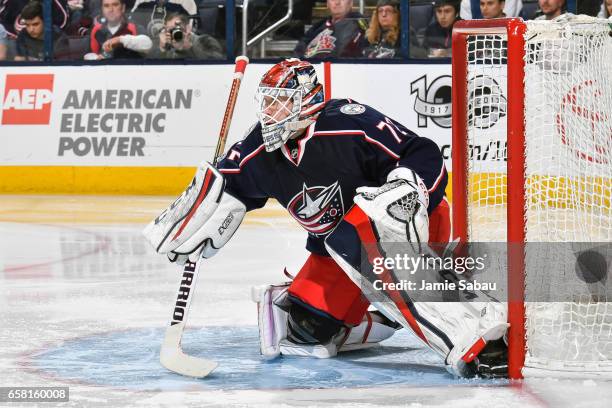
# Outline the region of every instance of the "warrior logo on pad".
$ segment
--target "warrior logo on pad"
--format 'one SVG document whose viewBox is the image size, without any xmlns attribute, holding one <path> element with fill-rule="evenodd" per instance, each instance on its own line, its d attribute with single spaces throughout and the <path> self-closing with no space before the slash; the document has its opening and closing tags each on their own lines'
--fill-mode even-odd
<svg viewBox="0 0 612 408">
<path fill-rule="evenodd" d="M 337 224 L 342 218 L 344 214 L 344 209 L 340 186 L 338 182 L 326 187 L 324 186 L 307 187 L 304 183 L 302 191 L 294 196 L 290 201 L 287 208 L 292 217 L 296 219 L 309 233 L 319 236 L 328 234 Z"/>
</svg>

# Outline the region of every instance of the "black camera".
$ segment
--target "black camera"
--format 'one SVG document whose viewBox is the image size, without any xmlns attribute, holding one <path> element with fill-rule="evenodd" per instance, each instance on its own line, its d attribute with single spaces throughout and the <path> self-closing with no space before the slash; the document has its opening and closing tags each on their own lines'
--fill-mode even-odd
<svg viewBox="0 0 612 408">
<path fill-rule="evenodd" d="M 175 27 L 170 30 L 170 34 L 173 41 L 178 42 L 179 42 L 183 41 L 184 37 L 184 32 L 182 26 L 178 23 Z"/>
</svg>

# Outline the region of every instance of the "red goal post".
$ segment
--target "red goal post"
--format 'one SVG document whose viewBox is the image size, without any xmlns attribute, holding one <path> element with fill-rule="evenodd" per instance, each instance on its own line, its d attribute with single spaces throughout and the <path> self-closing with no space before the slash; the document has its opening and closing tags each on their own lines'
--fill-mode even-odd
<svg viewBox="0 0 612 408">
<path fill-rule="evenodd" d="M 612 241 L 610 193 L 612 182 L 612 84 L 609 68 L 612 44 L 604 21 L 584 16 L 571 16 L 559 22 L 525 22 L 519 18 L 459 21 L 453 26 L 452 107 L 452 180 L 453 234 L 463 242 L 474 241 L 507 242 L 508 316 L 509 376 L 514 379 L 523 378 L 526 354 L 534 369 L 560 374 L 585 372 L 598 376 L 599 372 L 612 373 L 612 305 L 580 305 L 586 316 L 577 316 L 578 322 L 555 322 L 544 312 L 547 305 L 525 303 L 527 263 L 525 252 L 525 242 L 608 242 Z M 481 160 L 473 149 L 483 137 L 498 142 L 499 156 L 497 162 Z M 580 344 L 577 350 L 553 350 L 549 360 L 543 344 L 554 344 L 557 339 L 570 338 Z M 538 353 L 529 353 L 530 337 L 538 335 L 535 325 L 543 321 L 553 337 L 533 343 Z M 582 342 L 564 332 L 562 326 L 585 327 L 599 324 L 597 335 L 593 326 L 579 332 L 588 338 Z M 559 302 L 560 315 L 576 315 L 577 307 L 571 302 Z M 587 222 L 587 236 L 575 232 Z M 596 349 L 584 351 L 591 345 Z"/>
<path fill-rule="evenodd" d="M 511 86 L 511 84 L 522 84 L 524 80 L 523 62 L 525 25 L 521 19 L 491 19 L 489 20 L 463 20 L 456 23 L 453 28 L 452 48 L 453 52 L 452 77 L 452 105 L 453 153 L 452 158 L 453 176 L 452 180 L 453 202 L 453 231 L 455 238 L 460 238 L 462 242 L 468 242 L 468 201 L 467 176 L 468 134 L 467 136 L 468 108 L 467 72 L 468 64 L 467 39 L 468 35 L 478 33 L 508 35 L 508 76 L 507 99 L 513 101 L 519 101 L 508 106 L 508 178 L 515 180 L 518 187 L 513 194 L 508 194 L 508 219 L 522 217 L 524 205 L 524 157 L 522 152 L 524 144 L 524 90 L 522 86 Z M 523 296 L 524 274 L 520 264 L 514 266 L 520 269 L 514 272 L 508 271 L 508 286 L 514 295 L 508 306 L 510 328 L 508 332 L 509 360 L 509 377 L 514 378 L 522 378 L 520 371 L 524 362 L 525 341 Z M 508 242 L 521 243 L 525 241 L 524 229 L 517 223 L 508 223 Z M 516 295 L 518 289 L 518 299 Z"/>
</svg>

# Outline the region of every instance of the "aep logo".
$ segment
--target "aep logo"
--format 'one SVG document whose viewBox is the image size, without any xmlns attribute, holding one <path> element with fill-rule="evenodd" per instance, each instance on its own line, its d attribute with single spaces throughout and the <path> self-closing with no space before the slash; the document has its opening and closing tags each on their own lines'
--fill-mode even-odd
<svg viewBox="0 0 612 408">
<path fill-rule="evenodd" d="M 6 74 L 5 89 L 2 102 L 2 125 L 44 125 L 49 124 L 51 112 L 51 106 L 54 78 L 54 74 Z"/>
</svg>

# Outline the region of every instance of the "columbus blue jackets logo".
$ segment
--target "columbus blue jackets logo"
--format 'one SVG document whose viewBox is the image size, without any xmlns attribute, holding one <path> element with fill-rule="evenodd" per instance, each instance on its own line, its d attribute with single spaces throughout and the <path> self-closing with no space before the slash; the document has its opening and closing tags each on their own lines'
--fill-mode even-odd
<svg viewBox="0 0 612 408">
<path fill-rule="evenodd" d="M 295 195 L 289 202 L 287 208 L 292 217 L 294 218 L 310 233 L 317 236 L 322 236 L 327 234 L 332 231 L 344 215 L 344 209 L 340 185 L 336 182 L 328 187 L 322 186 L 309 187 L 304 184 L 301 192 Z"/>
</svg>

